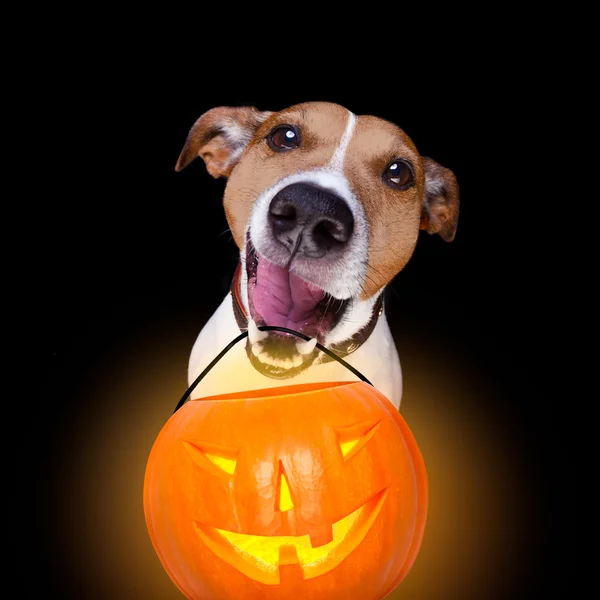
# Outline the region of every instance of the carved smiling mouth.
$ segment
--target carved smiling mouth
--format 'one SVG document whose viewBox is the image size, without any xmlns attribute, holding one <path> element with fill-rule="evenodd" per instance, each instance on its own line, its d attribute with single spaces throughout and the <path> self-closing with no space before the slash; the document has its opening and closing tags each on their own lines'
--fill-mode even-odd
<svg viewBox="0 0 600 600">
<path fill-rule="evenodd" d="M 318 286 L 301 278 L 289 268 L 278 266 L 256 252 L 248 234 L 246 242 L 246 267 L 248 286 L 248 300 L 250 312 L 248 329 L 249 335 L 246 347 L 247 354 L 254 367 L 262 373 L 273 378 L 288 378 L 294 376 L 312 364 L 318 354 L 315 345 L 317 341 L 323 345 L 326 335 L 340 322 L 350 301 L 337 299 Z M 296 336 L 280 332 L 262 332 L 257 329 L 262 325 L 279 326 L 297 331 L 311 338 L 307 343 Z"/>
<path fill-rule="evenodd" d="M 298 536 L 260 536 L 237 533 L 210 527 L 198 522 L 194 523 L 197 532 L 205 544 L 219 557 L 253 580 L 272 585 L 280 584 L 287 576 L 308 579 L 316 577 L 330 571 L 344 560 L 362 541 L 370 529 L 380 511 L 388 491 L 384 489 L 350 514 L 334 523 L 332 527 L 332 540 L 325 544 L 313 547 L 310 534 Z"/>
</svg>

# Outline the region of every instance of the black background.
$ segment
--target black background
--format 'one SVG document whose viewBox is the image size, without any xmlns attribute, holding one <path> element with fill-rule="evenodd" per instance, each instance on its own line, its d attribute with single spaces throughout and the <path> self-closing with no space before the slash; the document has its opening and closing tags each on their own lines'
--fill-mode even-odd
<svg viewBox="0 0 600 600">
<path fill-rule="evenodd" d="M 415 254 L 388 294 L 388 316 L 393 330 L 439 340 L 447 351 L 459 353 L 481 377 L 496 386 L 500 425 L 509 429 L 519 456 L 527 465 L 545 529 L 530 570 L 505 597 L 528 598 L 557 587 L 557 550 L 563 542 L 556 497 L 550 494 L 552 473 L 567 466 L 551 449 L 554 433 L 553 417 L 531 368 L 542 343 L 537 287 L 543 277 L 538 260 L 545 244 L 532 226 L 535 209 L 523 182 L 527 160 L 515 158 L 514 146 L 523 143 L 524 122 L 536 107 L 523 99 L 522 80 L 501 57 L 482 66 L 465 56 L 440 54 L 422 64 L 413 55 L 402 58 L 375 55 L 341 70 L 339 57 L 304 64 L 301 60 L 274 65 L 252 53 L 234 61 L 199 51 L 197 64 L 175 69 L 173 59 L 147 55 L 134 47 L 123 53 L 86 57 L 82 66 L 68 63 L 38 86 L 53 101 L 44 107 L 44 126 L 38 125 L 39 113 L 31 109 L 28 125 L 44 147 L 45 162 L 28 173 L 48 194 L 37 207 L 32 241 L 37 251 L 33 269 L 37 299 L 35 310 L 37 381 L 46 401 L 36 412 L 36 443 L 44 449 L 36 490 L 52 480 L 63 434 L 74 426 L 82 389 L 117 349 L 136 339 L 147 327 L 177 327 L 190 348 L 198 332 L 227 291 L 237 255 L 219 202 L 226 182 L 210 178 L 199 160 L 179 174 L 173 169 L 189 128 L 203 112 L 215 106 L 249 104 L 265 110 L 277 110 L 302 101 L 322 100 L 340 103 L 357 114 L 373 114 L 397 123 L 411 136 L 419 150 L 455 172 L 461 189 L 461 211 L 457 237 L 451 244 L 422 232 Z M 63 577 L 54 570 L 53 554 L 61 550 L 42 541 L 40 590 L 69 594 Z M 182 390 L 185 385 L 187 352 L 179 349 Z M 36 535 L 48 536 L 43 524 Z M 43 510 L 37 512 L 41 524 L 46 516 Z"/>
</svg>

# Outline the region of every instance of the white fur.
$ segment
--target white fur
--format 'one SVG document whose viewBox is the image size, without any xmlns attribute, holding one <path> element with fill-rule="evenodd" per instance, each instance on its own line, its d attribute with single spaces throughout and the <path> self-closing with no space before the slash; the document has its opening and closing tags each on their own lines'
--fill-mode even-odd
<svg viewBox="0 0 600 600">
<path fill-rule="evenodd" d="M 368 299 L 360 301 L 356 300 L 347 308 L 344 316 L 328 334 L 324 341 L 326 346 L 342 342 L 347 340 L 359 330 L 363 328 L 370 320 L 375 303 L 383 290 Z"/>
<path fill-rule="evenodd" d="M 348 110 L 349 116 L 345 131 L 336 150 L 333 155 L 327 168 L 332 171 L 343 175 L 343 168 L 345 156 L 353 134 L 356 123 L 356 116 Z"/>
<path fill-rule="evenodd" d="M 222 130 L 231 145 L 236 146 L 241 146 L 242 150 L 252 139 L 252 135 L 248 130 L 233 119 L 226 119 L 222 125 Z"/>
<path fill-rule="evenodd" d="M 358 381 L 358 377 L 336 361 L 311 366 L 292 379 L 286 380 L 273 379 L 262 375 L 251 364 L 246 354 L 245 345 L 247 340 L 243 339 L 236 344 L 212 369 L 192 392 L 191 397 L 197 398 L 226 393 L 312 382 Z M 371 335 L 364 344 L 353 353 L 344 359 L 371 381 L 376 388 L 390 400 L 395 407 L 399 409 L 402 393 L 402 374 L 396 347 L 384 314 L 379 319 Z M 229 293 L 200 333 L 193 347 L 190 358 L 188 372 L 188 379 L 190 385 L 213 359 L 240 333 L 233 311 L 231 295 Z"/>
<path fill-rule="evenodd" d="M 228 144 L 232 149 L 225 165 L 227 167 L 232 163 L 238 159 L 252 138 L 251 134 L 247 128 L 243 127 L 233 119 L 226 119 L 222 126 L 222 132 L 227 139 Z"/>
<path fill-rule="evenodd" d="M 444 188 L 444 184 L 443 181 L 426 177 L 425 184 L 425 196 L 435 196 L 441 194 Z"/>
</svg>

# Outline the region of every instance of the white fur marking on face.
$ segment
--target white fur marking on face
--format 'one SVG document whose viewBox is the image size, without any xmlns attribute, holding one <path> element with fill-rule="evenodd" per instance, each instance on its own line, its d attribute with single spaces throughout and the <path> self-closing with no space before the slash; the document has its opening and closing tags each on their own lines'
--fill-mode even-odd
<svg viewBox="0 0 600 600">
<path fill-rule="evenodd" d="M 356 117 L 352 112 L 348 111 L 349 115 L 348 121 L 346 128 L 338 146 L 331 159 L 327 168 L 335 172 L 343 173 L 343 165 L 346 153 L 356 125 Z"/>
<path fill-rule="evenodd" d="M 350 189 L 347 179 L 341 174 L 332 172 L 327 169 L 316 169 L 316 170 L 301 172 L 285 177 L 259 195 L 255 203 L 249 225 L 252 243 L 259 255 L 269 254 L 270 260 L 282 266 L 287 262 L 289 256 L 288 251 L 283 249 L 280 257 L 275 256 L 276 247 L 273 243 L 268 222 L 268 208 L 273 197 L 283 188 L 293 183 L 302 182 L 309 182 L 334 192 L 347 203 L 354 216 L 354 229 L 343 259 L 323 265 L 319 269 L 313 265 L 303 264 L 301 260 L 296 260 L 292 268 L 294 272 L 317 285 L 336 298 L 345 299 L 359 295 L 363 285 L 366 272 L 368 244 L 368 225 L 363 206 Z"/>
</svg>

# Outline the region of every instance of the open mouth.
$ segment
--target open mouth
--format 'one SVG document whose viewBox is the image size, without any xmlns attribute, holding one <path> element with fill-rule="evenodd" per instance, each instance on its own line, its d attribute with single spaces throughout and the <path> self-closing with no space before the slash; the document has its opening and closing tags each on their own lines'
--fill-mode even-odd
<svg viewBox="0 0 600 600">
<path fill-rule="evenodd" d="M 362 541 L 370 529 L 380 511 L 386 496 L 387 488 L 378 493 L 356 510 L 332 524 L 331 541 L 322 545 L 313 547 L 310 534 L 298 536 L 261 536 L 236 533 L 215 528 L 196 522 L 195 527 L 203 542 L 220 558 L 233 566 L 250 578 L 268 584 L 280 584 L 286 576 L 286 572 L 298 573 L 298 568 L 302 579 L 314 578 L 331 570 L 343 561 Z"/>
<path fill-rule="evenodd" d="M 276 265 L 257 253 L 248 234 L 246 245 L 246 267 L 250 316 L 246 349 L 250 361 L 257 370 L 272 378 L 291 378 L 312 364 L 318 355 L 317 342 L 323 344 L 326 335 L 338 324 L 350 301 L 337 299 L 318 286 L 300 277 L 289 268 Z M 283 332 L 262 332 L 257 328 L 264 325 L 284 327 L 302 333 L 311 339 L 308 343 L 297 336 Z"/>
</svg>

